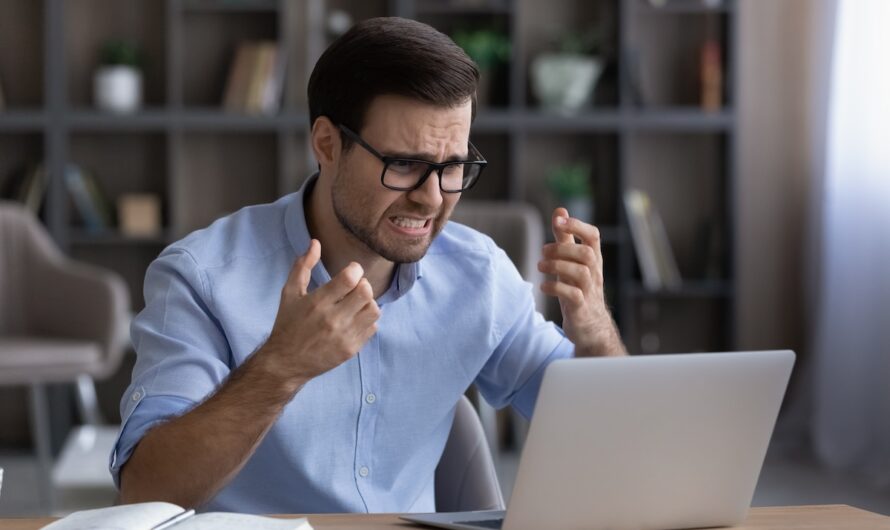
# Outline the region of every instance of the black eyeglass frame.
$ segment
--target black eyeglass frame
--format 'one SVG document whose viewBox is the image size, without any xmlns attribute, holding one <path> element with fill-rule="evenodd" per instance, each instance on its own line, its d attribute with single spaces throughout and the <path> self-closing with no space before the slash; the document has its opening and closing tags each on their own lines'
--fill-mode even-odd
<svg viewBox="0 0 890 530">
<path fill-rule="evenodd" d="M 420 188 L 435 170 L 439 180 L 439 189 L 444 193 L 461 193 L 470 189 L 478 182 L 484 169 L 488 163 L 472 142 L 467 141 L 473 155 L 479 158 L 475 160 L 454 161 L 438 163 L 420 159 L 392 157 L 381 154 L 347 126 L 341 124 L 337 127 L 350 138 L 384 163 L 380 178 L 382 186 L 395 191 L 409 192 Z M 406 162 L 427 164 L 427 169 L 414 186 L 408 187 L 399 187 L 386 184 L 384 175 L 392 162 Z M 442 175 L 445 168 L 455 165 L 474 165 L 479 167 L 479 171 L 475 178 L 469 185 L 458 190 L 447 190 L 442 187 Z"/>
</svg>

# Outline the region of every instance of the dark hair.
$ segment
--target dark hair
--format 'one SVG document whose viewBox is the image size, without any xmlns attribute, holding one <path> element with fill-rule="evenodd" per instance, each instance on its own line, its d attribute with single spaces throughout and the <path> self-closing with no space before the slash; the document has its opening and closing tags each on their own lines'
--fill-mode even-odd
<svg viewBox="0 0 890 530">
<path fill-rule="evenodd" d="M 331 44 L 316 63 L 308 82 L 308 97 L 311 126 L 319 116 L 325 116 L 338 125 L 342 124 L 357 132 L 363 128 L 365 114 L 372 100 L 379 95 L 398 95 L 445 107 L 452 107 L 471 99 L 473 118 L 476 110 L 475 94 L 480 72 L 471 58 L 447 36 L 428 25 L 413 20 L 396 17 L 381 17 L 361 21 Z M 345 148 L 351 147 L 351 140 L 341 134 Z"/>
</svg>

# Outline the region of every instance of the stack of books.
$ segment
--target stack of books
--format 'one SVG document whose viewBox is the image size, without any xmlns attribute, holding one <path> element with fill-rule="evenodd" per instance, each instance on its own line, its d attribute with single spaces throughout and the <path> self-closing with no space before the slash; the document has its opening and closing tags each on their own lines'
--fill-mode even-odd
<svg viewBox="0 0 890 530">
<path fill-rule="evenodd" d="M 662 219 L 647 193 L 634 189 L 628 189 L 624 195 L 624 201 L 638 262 L 640 266 L 644 287 L 652 291 L 678 289 L 682 282 L 677 263 L 670 244 Z"/>
<path fill-rule="evenodd" d="M 230 111 L 253 114 L 272 114 L 279 111 L 286 67 L 286 58 L 280 46 L 275 41 L 253 41 L 242 43 L 237 47 L 229 73 L 222 106 Z"/>
</svg>

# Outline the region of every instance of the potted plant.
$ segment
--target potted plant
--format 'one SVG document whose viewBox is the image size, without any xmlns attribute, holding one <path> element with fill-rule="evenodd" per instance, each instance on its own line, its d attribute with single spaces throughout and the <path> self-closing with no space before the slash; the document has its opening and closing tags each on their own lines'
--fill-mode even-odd
<svg viewBox="0 0 890 530">
<path fill-rule="evenodd" d="M 467 54 L 477 65 L 480 71 L 480 79 L 477 91 L 477 104 L 481 106 L 491 105 L 494 85 L 499 73 L 509 60 L 511 51 L 511 46 L 509 38 L 506 33 L 492 28 L 471 30 L 458 30 L 451 37 Z"/>
<path fill-rule="evenodd" d="M 591 184 L 591 167 L 589 163 L 571 163 L 554 166 L 547 171 L 546 183 L 551 193 L 560 205 L 566 208 L 571 216 L 589 223 L 593 221 L 593 194 Z"/>
<path fill-rule="evenodd" d="M 136 45 L 125 41 L 113 40 L 105 43 L 102 47 L 100 53 L 100 65 L 94 76 L 94 95 L 95 103 L 99 109 L 117 113 L 129 113 L 137 111 L 142 103 L 142 90 L 141 53 Z"/>
<path fill-rule="evenodd" d="M 539 55 L 531 62 L 532 89 L 543 108 L 564 113 L 571 113 L 587 105 L 603 66 L 603 61 L 600 56 L 600 40 L 599 32 L 592 30 L 584 32 L 568 32 L 561 37 L 556 52 L 546 52 Z"/>
</svg>

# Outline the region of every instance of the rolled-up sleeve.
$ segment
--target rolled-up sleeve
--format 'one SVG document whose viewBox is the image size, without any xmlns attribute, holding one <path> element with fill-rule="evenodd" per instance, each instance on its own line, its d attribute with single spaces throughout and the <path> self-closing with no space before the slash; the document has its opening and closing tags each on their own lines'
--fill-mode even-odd
<svg viewBox="0 0 890 530">
<path fill-rule="evenodd" d="M 546 321 L 536 309 L 531 284 L 522 279 L 515 267 L 503 251 L 497 248 L 492 263 L 492 294 L 495 327 L 492 331 L 495 337 L 496 347 L 477 378 L 476 383 L 482 395 L 492 406 L 499 408 L 510 404 L 527 418 L 531 417 L 546 367 L 556 359 L 569 358 L 574 355 L 574 346 L 565 336 L 561 329 L 551 322 Z"/>
<path fill-rule="evenodd" d="M 202 401 L 224 381 L 231 369 L 231 353 L 223 331 L 213 315 L 213 300 L 207 289 L 204 273 L 188 251 L 171 246 L 150 265 L 146 274 L 144 290 L 146 305 L 131 324 L 131 335 L 137 358 L 130 385 L 122 398 L 120 407 L 122 426 L 110 456 L 109 469 L 118 488 L 120 470 L 148 430 L 169 418 L 181 415 Z"/>
</svg>

